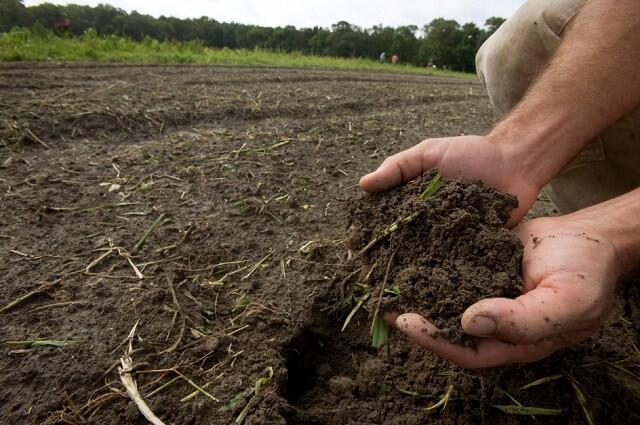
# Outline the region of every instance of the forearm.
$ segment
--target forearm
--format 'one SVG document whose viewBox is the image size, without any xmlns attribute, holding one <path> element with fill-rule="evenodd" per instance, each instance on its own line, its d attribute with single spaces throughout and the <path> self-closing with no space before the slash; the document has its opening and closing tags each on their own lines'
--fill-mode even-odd
<svg viewBox="0 0 640 425">
<path fill-rule="evenodd" d="M 614 246 L 619 256 L 621 273 L 628 274 L 640 271 L 640 188 L 623 195 L 563 217 L 573 223 L 578 222 L 584 223 L 605 236 Z"/>
<path fill-rule="evenodd" d="M 523 99 L 506 118 L 493 129 L 488 136 L 497 144 L 501 144 L 506 156 L 517 163 L 523 177 L 532 180 L 540 189 L 593 138 L 611 124 L 640 106 L 640 2 L 636 0 L 589 0 L 565 32 L 564 39 L 546 68 L 532 85 Z"/>
</svg>

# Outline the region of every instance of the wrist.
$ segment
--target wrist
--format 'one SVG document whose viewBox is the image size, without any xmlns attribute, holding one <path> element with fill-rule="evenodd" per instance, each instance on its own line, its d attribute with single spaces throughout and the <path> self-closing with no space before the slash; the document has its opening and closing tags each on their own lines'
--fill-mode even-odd
<svg viewBox="0 0 640 425">
<path fill-rule="evenodd" d="M 515 165 L 521 175 L 533 184 L 539 189 L 545 186 L 586 144 L 593 136 L 590 132 L 590 127 L 581 116 L 575 114 L 572 108 L 556 104 L 549 104 L 548 99 L 540 96 L 529 95 L 520 103 L 501 121 L 495 126 L 487 136 L 491 140 L 503 151 L 507 159 Z"/>
<path fill-rule="evenodd" d="M 624 195 L 565 216 L 570 223 L 581 223 L 603 237 L 609 243 L 614 247 L 620 275 L 627 275 L 634 274 L 640 271 L 640 188 Z"/>
<path fill-rule="evenodd" d="M 567 149 L 569 144 L 564 145 L 558 140 L 558 136 L 563 133 L 560 124 L 551 119 L 541 118 L 537 123 L 522 122 L 521 114 L 515 111 L 495 126 L 487 136 L 490 140 L 498 146 L 508 162 L 512 164 L 521 177 L 540 190 L 559 172 L 575 153 L 562 152 L 562 148 Z"/>
</svg>

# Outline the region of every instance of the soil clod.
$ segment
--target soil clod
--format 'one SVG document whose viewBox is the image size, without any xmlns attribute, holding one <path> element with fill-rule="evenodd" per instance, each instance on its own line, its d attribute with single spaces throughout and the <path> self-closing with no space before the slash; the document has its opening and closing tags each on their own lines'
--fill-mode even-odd
<svg viewBox="0 0 640 425">
<path fill-rule="evenodd" d="M 396 252 L 386 285 L 375 287 L 367 309 L 378 311 L 374 301 L 381 302 L 381 311 L 418 312 L 433 322 L 439 329 L 438 335 L 458 344 L 473 345 L 474 340 L 463 332 L 460 326 L 460 319 L 465 309 L 480 299 L 495 297 L 515 298 L 521 293 L 522 283 L 520 269 L 523 248 L 519 239 L 504 226 L 509 214 L 517 205 L 515 197 L 498 191 L 479 182 L 470 183 L 459 180 L 442 179 L 435 169 L 409 184 L 383 194 L 367 194 L 355 201 L 350 208 L 350 220 L 347 238 L 350 249 L 362 252 L 360 260 L 367 271 L 374 263 L 387 264 Z M 379 270 L 372 275 L 372 282 L 382 282 L 384 270 Z M 377 241 L 373 247 L 370 242 L 363 245 L 364 241 Z M 389 223 L 403 223 L 395 228 Z M 384 240 L 380 240 L 380 235 L 385 235 Z"/>
</svg>

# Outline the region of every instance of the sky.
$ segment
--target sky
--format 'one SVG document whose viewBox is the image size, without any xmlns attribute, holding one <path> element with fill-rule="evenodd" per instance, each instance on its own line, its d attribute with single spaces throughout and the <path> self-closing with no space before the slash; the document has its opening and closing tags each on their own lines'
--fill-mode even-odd
<svg viewBox="0 0 640 425">
<path fill-rule="evenodd" d="M 278 26 L 293 25 L 297 27 L 311 27 L 315 26 L 328 27 L 341 20 L 366 28 L 381 24 L 394 27 L 413 24 L 420 27 L 435 18 L 442 17 L 463 23 L 472 21 L 481 26 L 487 18 L 493 16 L 510 17 L 524 0 L 332 0 L 133 0 L 89 0 L 63 1 L 49 0 L 48 3 L 63 4 L 71 3 L 94 6 L 100 3 L 107 3 L 129 12 L 133 11 L 158 17 L 162 15 L 183 18 L 211 17 L 219 21 L 268 26 Z M 43 3 L 46 1 L 25 0 L 27 6 Z"/>
</svg>

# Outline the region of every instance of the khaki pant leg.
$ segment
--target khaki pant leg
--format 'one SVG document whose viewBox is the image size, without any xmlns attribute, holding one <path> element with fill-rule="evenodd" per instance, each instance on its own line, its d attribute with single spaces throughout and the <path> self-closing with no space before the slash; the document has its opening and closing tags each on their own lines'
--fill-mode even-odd
<svg viewBox="0 0 640 425">
<path fill-rule="evenodd" d="M 560 43 L 563 32 L 566 26 L 584 4 L 586 0 L 529 0 L 488 39 L 479 50 L 476 59 L 478 75 L 486 88 L 492 104 L 499 114 L 504 115 L 518 103 L 536 77 L 544 67 Z M 561 212 L 568 213 L 606 200 L 640 186 L 640 110 L 614 124 L 593 140 L 546 186 L 545 191 Z"/>
</svg>

